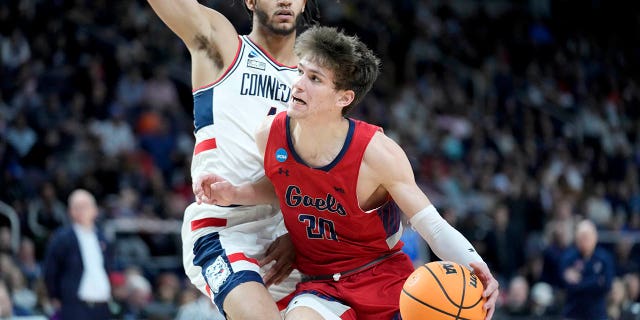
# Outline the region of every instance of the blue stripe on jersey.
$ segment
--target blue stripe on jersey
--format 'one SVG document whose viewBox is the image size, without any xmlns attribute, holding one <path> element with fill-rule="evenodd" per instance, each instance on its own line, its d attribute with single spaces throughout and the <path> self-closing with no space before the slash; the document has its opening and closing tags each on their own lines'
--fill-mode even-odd
<svg viewBox="0 0 640 320">
<path fill-rule="evenodd" d="M 397 204 L 393 201 L 389 201 L 378 209 L 377 212 L 381 220 L 386 233 L 387 237 L 394 235 L 399 230 L 401 221 L 401 212 Z"/>
<path fill-rule="evenodd" d="M 208 267 L 215 263 L 219 257 L 225 262 L 221 263 L 224 267 L 216 266 L 215 270 L 221 272 L 225 272 L 225 268 L 230 273 L 218 289 L 218 292 L 212 292 L 215 303 L 220 310 L 223 310 L 223 304 L 224 300 L 230 291 L 239 285 L 246 282 L 256 282 L 264 284 L 261 276 L 257 272 L 246 270 L 242 270 L 238 272 L 233 272 L 230 262 L 223 247 L 219 239 L 219 233 L 215 232 L 201 237 L 194 243 L 193 251 L 194 255 L 193 265 L 201 267 L 203 276 L 209 285 L 209 282 L 206 275 Z M 212 291 L 216 288 L 210 288 Z"/>
<path fill-rule="evenodd" d="M 194 110 L 193 108 L 194 116 L 194 122 L 195 132 L 197 132 L 202 128 L 206 126 L 214 124 L 213 113 L 213 87 L 207 89 L 199 91 L 194 95 Z"/>
</svg>

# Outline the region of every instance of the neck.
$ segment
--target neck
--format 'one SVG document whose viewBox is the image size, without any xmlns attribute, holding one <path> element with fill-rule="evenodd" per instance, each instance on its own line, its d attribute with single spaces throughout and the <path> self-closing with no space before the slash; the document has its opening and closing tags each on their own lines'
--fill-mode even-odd
<svg viewBox="0 0 640 320">
<path fill-rule="evenodd" d="M 75 222 L 76 225 L 84 229 L 89 230 L 93 230 L 94 226 L 94 224 L 90 222 Z"/>
<path fill-rule="evenodd" d="M 349 129 L 349 121 L 345 118 L 341 117 L 332 121 L 323 121 L 300 119 L 297 120 L 291 119 L 289 128 L 293 144 L 297 154 L 309 165 L 316 167 L 324 166 L 332 162 L 342 149 Z"/>
<path fill-rule="evenodd" d="M 293 66 L 297 64 L 297 59 L 293 50 L 295 42 L 296 33 L 294 32 L 285 36 L 273 34 L 264 28 L 254 25 L 252 32 L 248 35 L 250 39 L 262 48 L 278 62 L 288 66 Z"/>
</svg>

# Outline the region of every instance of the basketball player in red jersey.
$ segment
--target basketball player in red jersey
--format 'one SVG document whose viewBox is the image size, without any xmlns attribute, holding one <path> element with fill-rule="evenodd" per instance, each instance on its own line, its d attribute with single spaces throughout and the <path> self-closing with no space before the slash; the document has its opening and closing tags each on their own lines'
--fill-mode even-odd
<svg viewBox="0 0 640 320">
<path fill-rule="evenodd" d="M 255 129 L 264 121 L 266 116 L 287 108 L 292 83 L 297 75 L 297 58 L 293 50 L 297 27 L 302 16 L 307 20 L 316 9 L 314 0 L 243 0 L 252 17 L 252 32 L 248 35 L 239 35 L 229 20 L 220 13 L 200 4 L 195 0 L 147 0 L 160 19 L 184 42 L 190 52 L 194 106 L 195 145 L 190 174 L 196 185 L 199 177 L 212 172 L 234 183 L 253 182 L 263 177 L 262 159 L 254 140 Z M 265 254 L 276 237 L 286 232 L 277 206 L 264 205 L 246 206 L 224 206 L 193 203 L 186 209 L 182 228 L 183 260 L 185 271 L 191 282 L 206 295 L 231 319 L 282 319 L 278 307 L 285 308 L 297 282 L 294 276 L 281 281 L 277 271 L 290 272 L 291 265 L 282 255 L 269 271 L 262 266 L 274 256 Z M 274 269 L 277 284 L 269 286 L 269 292 L 265 287 Z M 279 243 L 286 243 L 287 235 L 277 239 Z"/>
<path fill-rule="evenodd" d="M 371 320 L 399 318 L 399 297 L 403 284 L 414 269 L 410 260 L 402 251 L 400 214 L 393 202 L 407 215 L 411 224 L 441 259 L 457 262 L 473 270 L 484 285 L 486 319 L 492 318 L 498 293 L 498 283 L 468 240 L 446 222 L 417 185 L 409 161 L 400 146 L 385 135 L 378 127 L 343 116 L 369 91 L 379 72 L 379 61 L 371 51 L 355 37 L 349 37 L 333 28 L 313 27 L 299 36 L 295 49 L 300 59 L 298 66 L 300 77 L 293 85 L 292 96 L 287 112 L 269 118 L 256 134 L 257 144 L 264 156 L 264 165 L 267 179 L 235 186 L 219 177 L 209 176 L 197 190 L 197 196 L 207 202 L 222 204 L 233 203 L 268 203 L 277 193 L 286 224 L 296 249 L 296 266 L 304 275 L 287 310 L 286 319 L 348 319 Z"/>
</svg>

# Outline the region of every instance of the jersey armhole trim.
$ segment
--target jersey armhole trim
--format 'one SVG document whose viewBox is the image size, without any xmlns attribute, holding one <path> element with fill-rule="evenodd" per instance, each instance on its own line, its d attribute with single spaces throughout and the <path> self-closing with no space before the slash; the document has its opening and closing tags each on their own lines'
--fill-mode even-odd
<svg viewBox="0 0 640 320">
<path fill-rule="evenodd" d="M 234 59 L 232 62 L 227 68 L 223 74 L 217 79 L 211 83 L 205 85 L 197 88 L 194 88 L 192 91 L 194 94 L 201 90 L 208 88 L 216 84 L 226 77 L 235 66 L 237 63 L 239 59 L 241 53 L 242 45 L 242 41 L 239 35 L 238 38 L 238 45 Z"/>
</svg>

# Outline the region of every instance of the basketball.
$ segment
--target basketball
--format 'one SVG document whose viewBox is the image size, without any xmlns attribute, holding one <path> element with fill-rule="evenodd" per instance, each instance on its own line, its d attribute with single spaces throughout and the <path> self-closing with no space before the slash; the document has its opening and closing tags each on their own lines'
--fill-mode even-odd
<svg viewBox="0 0 640 320">
<path fill-rule="evenodd" d="M 480 320 L 485 318 L 487 312 L 482 308 L 486 300 L 482 297 L 483 285 L 477 276 L 461 265 L 453 262 L 445 261 L 429 262 L 419 267 L 409 276 L 404 285 L 400 297 L 400 312 L 403 320 L 447 320 L 454 319 L 467 320 Z"/>
</svg>

